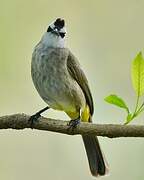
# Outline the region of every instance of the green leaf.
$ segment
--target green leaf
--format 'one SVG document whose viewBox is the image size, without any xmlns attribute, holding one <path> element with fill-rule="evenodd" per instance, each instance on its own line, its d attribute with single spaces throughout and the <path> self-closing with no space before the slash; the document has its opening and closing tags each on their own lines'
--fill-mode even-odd
<svg viewBox="0 0 144 180">
<path fill-rule="evenodd" d="M 142 56 L 142 55 L 141 51 L 136 57 L 133 62 L 132 65 L 131 73 L 132 81 L 133 86 L 135 91 L 138 96 L 142 96 L 144 93 L 144 60 Z"/>
<path fill-rule="evenodd" d="M 116 95 L 110 95 L 108 96 L 104 99 L 104 100 L 109 103 L 117 106 L 121 108 L 127 109 L 126 110 L 128 114 L 129 112 L 129 110 L 126 104 L 123 99 L 119 97 Z"/>
<path fill-rule="evenodd" d="M 125 124 L 125 125 L 132 121 L 133 117 L 134 118 L 132 113 L 129 113 L 127 116 L 127 118 Z"/>
</svg>

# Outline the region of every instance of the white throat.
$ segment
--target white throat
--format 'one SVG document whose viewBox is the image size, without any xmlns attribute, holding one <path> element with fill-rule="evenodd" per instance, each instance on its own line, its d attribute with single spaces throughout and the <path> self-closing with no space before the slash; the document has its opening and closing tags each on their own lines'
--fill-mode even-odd
<svg viewBox="0 0 144 180">
<path fill-rule="evenodd" d="M 41 41 L 44 45 L 48 47 L 59 48 L 64 48 L 65 46 L 65 38 L 61 38 L 60 36 L 56 36 L 56 35 L 51 33 L 45 32 L 45 33 L 42 38 Z"/>
</svg>

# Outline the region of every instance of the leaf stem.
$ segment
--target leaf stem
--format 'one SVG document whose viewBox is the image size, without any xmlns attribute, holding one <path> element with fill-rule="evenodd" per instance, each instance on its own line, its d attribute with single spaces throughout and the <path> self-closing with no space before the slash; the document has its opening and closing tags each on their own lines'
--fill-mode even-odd
<svg viewBox="0 0 144 180">
<path fill-rule="evenodd" d="M 136 113 L 137 115 L 141 113 L 144 109 L 144 101 L 141 106 L 139 108 Z"/>
<path fill-rule="evenodd" d="M 133 114 L 134 118 L 137 112 L 139 101 L 140 97 L 138 92 L 137 99 L 135 109 Z"/>
</svg>

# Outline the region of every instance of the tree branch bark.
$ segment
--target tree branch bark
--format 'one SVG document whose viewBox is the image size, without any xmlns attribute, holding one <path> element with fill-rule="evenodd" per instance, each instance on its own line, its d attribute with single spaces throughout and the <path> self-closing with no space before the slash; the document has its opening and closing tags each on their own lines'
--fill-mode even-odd
<svg viewBox="0 0 144 180">
<path fill-rule="evenodd" d="M 40 117 L 38 122 L 35 123 L 33 127 L 33 129 L 43 130 L 57 132 L 57 133 L 61 133 L 69 135 L 85 134 L 101 136 L 112 138 L 121 137 L 144 137 L 144 125 L 129 125 L 109 124 L 103 124 L 81 123 L 74 129 L 69 128 L 68 123 L 68 121 L 59 120 L 48 118 Z M 23 114 L 16 114 L 12 115 L 9 115 L 0 117 L 0 129 L 10 129 L 8 128 L 15 129 L 20 129 L 31 128 L 30 122 L 28 121 L 30 117 L 29 115 Z"/>
</svg>

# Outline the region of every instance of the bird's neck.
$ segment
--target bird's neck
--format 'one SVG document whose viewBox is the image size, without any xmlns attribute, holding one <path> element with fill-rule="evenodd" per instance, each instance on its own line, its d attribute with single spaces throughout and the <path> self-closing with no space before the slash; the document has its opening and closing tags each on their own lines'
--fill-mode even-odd
<svg viewBox="0 0 144 180">
<path fill-rule="evenodd" d="M 65 48 L 65 38 L 62 38 L 52 34 L 50 34 L 46 32 L 43 36 L 41 40 L 41 41 L 46 47 L 61 48 Z"/>
</svg>

